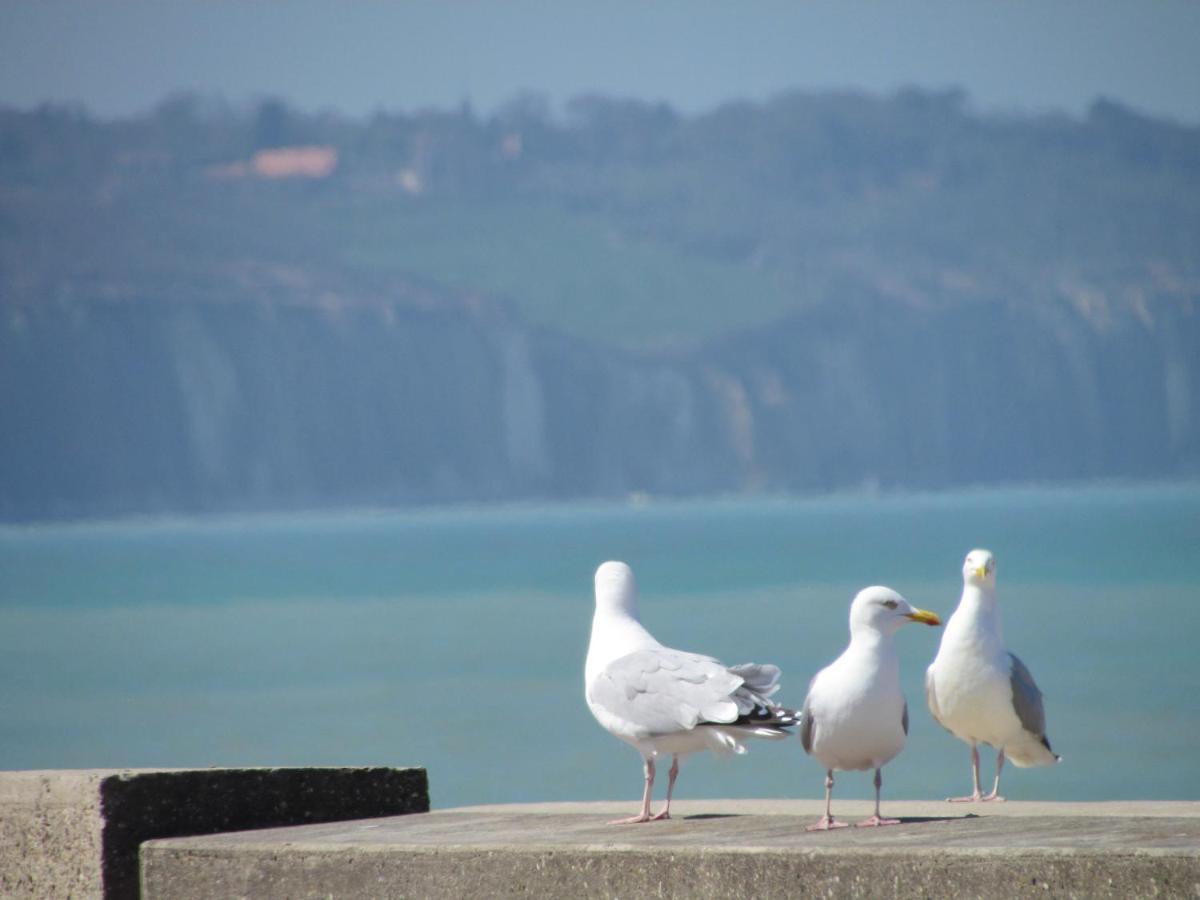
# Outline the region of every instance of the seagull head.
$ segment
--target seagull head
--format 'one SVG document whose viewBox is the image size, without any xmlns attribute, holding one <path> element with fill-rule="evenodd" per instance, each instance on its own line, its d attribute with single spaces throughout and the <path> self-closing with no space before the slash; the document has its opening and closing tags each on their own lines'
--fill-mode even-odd
<svg viewBox="0 0 1200 900">
<path fill-rule="evenodd" d="M 610 613 L 623 614 L 637 618 L 637 586 L 632 570 L 626 563 L 618 561 L 607 561 L 599 566 L 595 574 L 595 596 L 596 610 Z"/>
<path fill-rule="evenodd" d="M 963 566 L 963 572 L 964 584 L 994 588 L 996 583 L 996 566 L 995 559 L 992 553 L 985 549 L 974 549 L 966 556 Z"/>
<path fill-rule="evenodd" d="M 851 633 L 864 630 L 874 631 L 885 634 L 891 634 L 909 622 L 918 622 L 932 626 L 941 625 L 941 619 L 934 613 L 913 607 L 898 592 L 883 586 L 873 586 L 864 589 L 858 593 L 851 604 L 850 619 Z"/>
</svg>

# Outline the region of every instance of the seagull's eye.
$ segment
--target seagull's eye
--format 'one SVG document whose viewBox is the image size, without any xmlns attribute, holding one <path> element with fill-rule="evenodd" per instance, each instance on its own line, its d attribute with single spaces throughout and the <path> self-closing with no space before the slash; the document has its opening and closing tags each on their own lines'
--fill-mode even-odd
<svg viewBox="0 0 1200 900">
<path fill-rule="evenodd" d="M 889 609 L 893 610 L 897 608 L 898 604 L 896 600 L 889 599 L 882 601 L 882 605 Z"/>
</svg>

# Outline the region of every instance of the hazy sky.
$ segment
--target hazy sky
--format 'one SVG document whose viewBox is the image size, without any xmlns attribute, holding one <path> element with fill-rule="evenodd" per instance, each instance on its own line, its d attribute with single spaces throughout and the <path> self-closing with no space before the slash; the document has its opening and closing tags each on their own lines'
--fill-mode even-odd
<svg viewBox="0 0 1200 900">
<path fill-rule="evenodd" d="M 0 0 L 0 103 L 26 107 L 45 101 L 80 101 L 101 114 L 126 114 L 147 109 L 173 90 L 194 89 L 238 102 L 277 95 L 306 110 L 333 108 L 357 115 L 375 110 L 455 105 L 467 98 L 483 112 L 525 89 L 545 93 L 556 103 L 587 91 L 668 101 L 684 111 L 703 110 L 734 97 L 761 99 L 788 88 L 856 88 L 885 93 L 907 84 L 933 88 L 962 85 L 982 110 L 1083 110 L 1100 94 L 1190 124 L 1200 124 L 1200 3 L 1195 0 L 1008 0 L 905 0 L 901 2 L 722 2 L 665 0 L 580 2 L 415 0 L 411 2 L 240 0 L 163 0 L 71 2 L 60 0 Z"/>
</svg>

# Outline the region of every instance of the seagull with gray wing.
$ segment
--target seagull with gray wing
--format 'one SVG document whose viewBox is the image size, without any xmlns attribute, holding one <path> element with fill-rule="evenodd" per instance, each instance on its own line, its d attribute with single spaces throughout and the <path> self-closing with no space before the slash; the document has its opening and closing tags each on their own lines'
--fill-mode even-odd
<svg viewBox="0 0 1200 900">
<path fill-rule="evenodd" d="M 805 752 L 816 758 L 826 770 L 824 816 L 807 830 L 826 830 L 847 825 L 832 818 L 830 805 L 834 770 L 875 770 L 875 815 L 857 824 L 862 827 L 898 824 L 899 820 L 880 817 L 881 768 L 902 750 L 908 730 L 907 705 L 900 686 L 899 661 L 893 635 L 909 621 L 940 626 L 940 619 L 933 613 L 912 607 L 902 596 L 885 586 L 863 588 L 855 597 L 850 606 L 850 642 L 843 654 L 813 677 L 802 713 L 801 742 Z"/>
<path fill-rule="evenodd" d="M 963 565 L 964 586 L 959 606 L 948 621 L 937 655 L 926 673 L 927 700 L 932 715 L 943 727 L 971 746 L 973 794 L 949 799 L 953 801 L 1004 801 L 998 792 L 1002 767 L 1007 758 L 1020 767 L 1048 765 L 1060 761 L 1047 739 L 1042 695 L 1028 669 L 1004 644 L 996 595 L 996 563 L 992 552 L 977 548 L 968 554 Z M 996 775 L 992 790 L 987 795 L 981 792 L 978 744 L 987 744 L 997 749 Z"/>
<path fill-rule="evenodd" d="M 747 738 L 782 739 L 791 733 L 785 729 L 798 723 L 798 714 L 768 699 L 778 688 L 780 669 L 773 665 L 750 664 L 728 667 L 710 657 L 671 649 L 658 642 L 638 621 L 636 584 L 632 570 L 624 562 L 604 562 L 595 572 L 595 610 L 585 668 L 585 697 L 592 714 L 607 731 L 636 748 L 644 762 L 644 791 L 639 814 L 610 824 L 630 824 L 670 818 L 670 801 L 682 757 L 706 749 L 719 755 L 744 754 Z M 657 757 L 672 755 L 665 807 L 653 816 L 650 809 Z"/>
</svg>

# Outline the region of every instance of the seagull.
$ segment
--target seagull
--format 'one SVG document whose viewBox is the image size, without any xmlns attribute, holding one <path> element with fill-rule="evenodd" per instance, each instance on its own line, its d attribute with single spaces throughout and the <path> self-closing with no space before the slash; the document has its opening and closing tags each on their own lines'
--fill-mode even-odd
<svg viewBox="0 0 1200 900">
<path fill-rule="evenodd" d="M 850 642 L 843 654 L 813 677 L 803 709 L 800 737 L 803 748 L 826 768 L 824 816 L 807 830 L 827 830 L 847 825 L 833 819 L 830 808 L 834 771 L 875 769 L 875 815 L 857 824 L 862 827 L 898 824 L 900 820 L 880 818 L 881 768 L 903 749 L 908 729 L 907 705 L 900 686 L 899 660 L 894 643 L 895 632 L 907 622 L 919 622 L 933 626 L 942 624 L 936 614 L 912 607 L 901 595 L 884 586 L 871 586 L 857 593 L 850 607 Z"/>
<path fill-rule="evenodd" d="M 798 714 L 768 699 L 778 688 L 780 669 L 773 665 L 749 664 L 727 667 L 713 658 L 664 647 L 640 624 L 637 612 L 637 589 L 632 569 L 624 562 L 611 561 L 601 564 L 595 574 L 595 610 L 585 668 L 585 695 L 588 707 L 601 726 L 639 751 L 644 762 L 644 791 L 639 814 L 609 824 L 629 824 L 669 818 L 671 797 L 682 757 L 708 749 L 719 755 L 744 754 L 746 738 L 782 739 L 790 734 L 786 727 L 797 724 Z M 665 808 L 653 816 L 650 811 L 656 757 L 672 755 Z"/>
<path fill-rule="evenodd" d="M 947 798 L 952 802 L 1005 800 L 998 792 L 1001 770 L 1007 757 L 1018 767 L 1049 765 L 1061 760 L 1047 740 L 1042 695 L 1028 669 L 1018 657 L 1008 651 L 1004 643 L 995 592 L 996 564 L 992 552 L 977 548 L 968 554 L 963 565 L 964 588 L 958 608 L 949 619 L 936 656 L 926 673 L 926 698 L 932 715 L 943 727 L 971 746 L 973 793 L 969 796 Z M 991 793 L 981 794 L 978 743 L 997 748 L 996 776 Z"/>
</svg>

